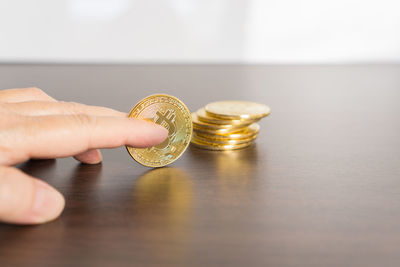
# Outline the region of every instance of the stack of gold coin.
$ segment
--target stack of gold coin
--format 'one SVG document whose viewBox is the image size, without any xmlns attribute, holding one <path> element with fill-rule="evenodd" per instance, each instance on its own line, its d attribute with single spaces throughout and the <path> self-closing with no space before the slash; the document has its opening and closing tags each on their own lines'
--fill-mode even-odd
<svg viewBox="0 0 400 267">
<path fill-rule="evenodd" d="M 247 147 L 254 143 L 260 130 L 260 125 L 256 122 L 270 114 L 270 108 L 265 105 L 257 103 L 244 101 L 220 101 L 211 103 L 193 113 L 192 112 L 193 133 L 191 142 L 194 146 L 210 150 L 218 150 L 218 151 L 239 149 Z"/>
</svg>

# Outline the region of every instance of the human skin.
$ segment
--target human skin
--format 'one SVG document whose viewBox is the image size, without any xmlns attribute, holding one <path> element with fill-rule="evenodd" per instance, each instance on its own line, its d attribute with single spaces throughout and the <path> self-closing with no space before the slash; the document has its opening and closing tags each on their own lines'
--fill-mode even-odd
<svg viewBox="0 0 400 267">
<path fill-rule="evenodd" d="M 108 108 L 96 106 L 89 106 L 77 103 L 57 101 L 38 88 L 23 88 L 21 89 L 9 89 L 0 91 L 0 221 L 7 223 L 22 224 L 38 224 L 50 221 L 58 217 L 64 208 L 65 202 L 64 197 L 55 189 L 40 179 L 28 175 L 12 166 L 30 159 L 56 158 L 72 156 L 83 163 L 94 164 L 101 162 L 102 158 L 99 148 L 112 148 L 124 145 L 136 147 L 147 147 L 161 143 L 168 136 L 168 131 L 163 127 L 153 123 L 127 117 L 127 114 Z"/>
</svg>

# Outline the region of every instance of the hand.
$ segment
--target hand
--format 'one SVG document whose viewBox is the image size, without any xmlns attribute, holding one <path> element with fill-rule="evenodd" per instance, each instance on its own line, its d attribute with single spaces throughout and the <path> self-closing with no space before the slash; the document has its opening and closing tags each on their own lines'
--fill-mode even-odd
<svg viewBox="0 0 400 267">
<path fill-rule="evenodd" d="M 94 164 L 100 162 L 102 158 L 98 148 L 109 148 L 127 145 L 138 147 L 152 146 L 162 142 L 166 138 L 168 133 L 166 129 L 156 124 L 137 119 L 127 118 L 126 114 L 107 108 L 68 102 L 59 102 L 36 88 L 26 88 L 24 89 L 12 89 L 0 91 L 0 221 L 11 223 L 26 224 L 34 224 L 46 222 L 55 219 L 63 210 L 65 201 L 62 195 L 48 184 L 36 178 L 30 176 L 11 166 L 25 161 L 31 158 L 54 158 L 72 156 L 84 163 Z"/>
</svg>

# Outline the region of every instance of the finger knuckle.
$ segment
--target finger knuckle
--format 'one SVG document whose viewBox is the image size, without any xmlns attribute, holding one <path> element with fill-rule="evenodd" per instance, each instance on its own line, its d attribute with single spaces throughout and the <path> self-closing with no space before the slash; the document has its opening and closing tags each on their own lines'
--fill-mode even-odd
<svg viewBox="0 0 400 267">
<path fill-rule="evenodd" d="M 4 113 L 0 112 L 0 165 L 9 165 L 10 163 L 14 163 L 16 158 L 18 154 L 20 155 L 24 154 L 20 151 L 16 150 L 16 144 L 22 143 L 18 134 L 18 130 L 21 126 L 21 122 L 19 117 L 13 114 L 9 113 Z"/>
<path fill-rule="evenodd" d="M 74 114 L 78 114 L 83 113 L 83 111 L 82 104 L 75 102 L 62 102 L 65 107 L 67 112 Z"/>
<path fill-rule="evenodd" d="M 96 122 L 95 118 L 87 114 L 77 114 L 73 116 L 73 118 L 76 124 L 80 125 L 78 126 L 86 127 L 93 126 Z"/>
</svg>

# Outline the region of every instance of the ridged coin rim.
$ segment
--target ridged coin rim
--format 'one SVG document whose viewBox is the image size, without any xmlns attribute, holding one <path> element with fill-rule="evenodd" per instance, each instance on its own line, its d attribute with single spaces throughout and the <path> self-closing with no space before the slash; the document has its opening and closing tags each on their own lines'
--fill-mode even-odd
<svg viewBox="0 0 400 267">
<path fill-rule="evenodd" d="M 222 119 L 213 117 L 208 115 L 204 107 L 199 109 L 194 113 L 197 115 L 199 121 L 201 121 L 209 124 L 224 125 L 233 125 L 237 126 L 242 125 L 249 125 L 258 121 L 260 120 L 258 119 Z"/>
<path fill-rule="evenodd" d="M 202 142 L 195 140 L 192 139 L 191 144 L 199 148 L 216 151 L 225 151 L 241 149 L 248 147 L 254 144 L 254 141 L 251 141 L 246 143 L 235 145 L 217 145 L 204 142 Z"/>
<path fill-rule="evenodd" d="M 211 139 L 225 140 L 238 139 L 243 139 L 252 137 L 259 134 L 261 126 L 257 123 L 253 123 L 253 124 L 246 128 L 242 131 L 231 133 L 226 133 L 221 134 L 217 133 L 213 133 L 197 131 L 197 129 L 194 129 L 194 133 L 195 133 L 200 136 Z M 256 129 L 251 129 L 254 128 Z"/>
</svg>

